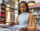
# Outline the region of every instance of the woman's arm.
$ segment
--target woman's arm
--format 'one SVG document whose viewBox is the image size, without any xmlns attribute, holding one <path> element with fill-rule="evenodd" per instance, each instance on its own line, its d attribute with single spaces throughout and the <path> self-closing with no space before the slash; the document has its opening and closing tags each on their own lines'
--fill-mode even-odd
<svg viewBox="0 0 40 31">
<path fill-rule="evenodd" d="M 36 27 L 36 20 L 33 14 L 32 17 L 32 26 L 35 27 Z"/>
<path fill-rule="evenodd" d="M 30 27 L 29 25 L 28 27 L 28 31 L 33 31 L 31 30 L 36 31 L 36 20 L 33 14 L 30 15 L 32 15 L 30 19 L 31 19 Z"/>
<path fill-rule="evenodd" d="M 29 26 L 27 27 L 35 27 L 36 25 L 36 20 L 33 14 L 30 14 L 29 17 Z"/>
</svg>

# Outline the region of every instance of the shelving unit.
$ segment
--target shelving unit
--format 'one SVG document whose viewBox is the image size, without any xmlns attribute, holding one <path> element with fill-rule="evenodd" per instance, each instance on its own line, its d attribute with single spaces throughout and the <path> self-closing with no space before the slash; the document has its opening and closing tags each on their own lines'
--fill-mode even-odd
<svg viewBox="0 0 40 31">
<path fill-rule="evenodd" d="M 30 13 L 31 13 L 35 16 L 36 22 L 37 25 L 37 22 L 40 23 L 40 7 L 35 7 L 37 8 L 31 8 L 29 9 Z"/>
<path fill-rule="evenodd" d="M 6 12 L 7 10 L 6 15 L 7 19 L 6 20 L 6 24 L 9 24 L 11 22 L 9 21 L 14 21 L 15 16 L 14 15 L 14 11 L 16 10 L 15 7 L 15 0 L 4 0 L 4 4 L 6 4 Z"/>
</svg>

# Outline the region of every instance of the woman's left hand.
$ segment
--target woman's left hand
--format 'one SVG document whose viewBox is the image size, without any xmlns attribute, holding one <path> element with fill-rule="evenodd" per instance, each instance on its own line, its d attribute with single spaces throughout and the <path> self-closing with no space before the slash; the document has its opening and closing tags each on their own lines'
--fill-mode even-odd
<svg viewBox="0 0 40 31">
<path fill-rule="evenodd" d="M 24 31 L 27 31 L 28 29 L 29 28 L 25 27 L 20 30 Z"/>
</svg>

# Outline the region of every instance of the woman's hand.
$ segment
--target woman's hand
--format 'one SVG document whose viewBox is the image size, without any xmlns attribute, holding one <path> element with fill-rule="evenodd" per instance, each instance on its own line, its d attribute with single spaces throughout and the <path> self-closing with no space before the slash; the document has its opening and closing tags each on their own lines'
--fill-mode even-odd
<svg viewBox="0 0 40 31">
<path fill-rule="evenodd" d="M 29 28 L 25 27 L 20 30 L 24 31 L 28 31 L 28 29 Z"/>
<path fill-rule="evenodd" d="M 28 31 L 36 31 L 36 28 L 34 26 L 30 26 L 29 28 L 28 26 Z"/>
<path fill-rule="evenodd" d="M 31 29 L 34 29 L 36 27 L 32 26 L 27 28 Z"/>
<path fill-rule="evenodd" d="M 13 26 L 14 24 L 14 22 L 10 22 L 9 26 Z"/>
</svg>

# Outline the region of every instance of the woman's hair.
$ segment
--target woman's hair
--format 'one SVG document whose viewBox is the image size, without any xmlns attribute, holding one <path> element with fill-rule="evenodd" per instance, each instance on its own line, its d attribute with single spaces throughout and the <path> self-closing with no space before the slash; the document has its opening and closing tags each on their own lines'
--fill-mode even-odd
<svg viewBox="0 0 40 31">
<path fill-rule="evenodd" d="M 23 1 L 21 1 L 19 5 L 18 15 L 19 14 L 21 14 L 20 8 L 20 4 L 23 3 L 25 4 L 27 8 L 26 12 L 30 13 L 29 12 L 29 8 L 27 2 Z"/>
</svg>

